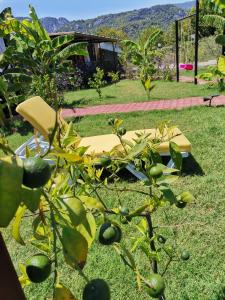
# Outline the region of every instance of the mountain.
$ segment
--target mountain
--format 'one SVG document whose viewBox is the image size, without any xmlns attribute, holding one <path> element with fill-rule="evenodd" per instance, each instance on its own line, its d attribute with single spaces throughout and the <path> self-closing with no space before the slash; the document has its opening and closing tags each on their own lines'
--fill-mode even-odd
<svg viewBox="0 0 225 300">
<path fill-rule="evenodd" d="M 180 8 L 184 10 L 189 10 L 193 7 L 195 6 L 196 2 L 197 1 L 191 1 L 187 2 L 174 4 L 179 8 Z"/>
<path fill-rule="evenodd" d="M 65 18 L 61 17 L 60 18 L 48 17 L 43 17 L 45 18 L 40 18 L 40 20 L 42 24 L 48 32 L 55 32 L 57 31 L 64 26 L 70 22 Z M 18 20 L 28 19 L 30 18 L 21 17 L 17 17 Z"/>
<path fill-rule="evenodd" d="M 41 22 L 42 24 L 48 32 L 55 32 L 57 31 L 64 26 L 65 26 L 70 22 L 67 19 L 62 17 L 58 18 L 48 17 L 44 17 L 46 18 L 41 18 Z"/>
<path fill-rule="evenodd" d="M 159 26 L 163 28 L 167 28 L 171 23 L 177 19 L 185 16 L 187 11 L 174 5 L 167 4 L 169 5 L 159 5 L 153 6 L 149 8 L 145 8 L 131 11 L 114 14 L 109 14 L 97 17 L 92 19 L 71 21 L 60 28 L 60 31 L 77 31 L 87 33 L 92 33 L 96 32 L 98 28 L 103 27 L 108 27 L 123 28 L 128 35 L 132 37 L 136 37 L 138 33 L 145 28 L 151 26 Z"/>
</svg>

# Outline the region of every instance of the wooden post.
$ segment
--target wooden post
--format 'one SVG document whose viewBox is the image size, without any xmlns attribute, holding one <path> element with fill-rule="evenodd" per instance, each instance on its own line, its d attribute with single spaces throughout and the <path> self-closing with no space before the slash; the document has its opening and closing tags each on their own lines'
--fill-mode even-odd
<svg viewBox="0 0 225 300">
<path fill-rule="evenodd" d="M 222 49 L 222 55 L 225 55 L 225 46 L 223 44 Z M 223 35 L 225 35 L 225 27 L 223 30 Z"/>
<path fill-rule="evenodd" d="M 194 78 L 194 82 L 197 86 L 198 82 L 198 79 L 196 78 L 198 74 L 198 57 L 199 41 L 199 11 L 200 13 L 199 6 L 199 0 L 196 0 L 196 23 L 195 40 L 195 63 Z"/>
<path fill-rule="evenodd" d="M 113 56 L 114 68 L 114 72 L 117 72 L 117 66 L 115 54 L 115 46 L 114 42 L 112 42 L 113 50 Z"/>
<path fill-rule="evenodd" d="M 15 270 L 9 254 L 2 236 L 0 232 L 0 299 L 9 300 L 26 300 L 26 299 L 20 284 Z"/>
<path fill-rule="evenodd" d="M 179 69 L 179 22 L 177 19 L 175 22 L 175 28 L 176 44 L 176 79 L 178 83 L 180 78 Z"/>
</svg>

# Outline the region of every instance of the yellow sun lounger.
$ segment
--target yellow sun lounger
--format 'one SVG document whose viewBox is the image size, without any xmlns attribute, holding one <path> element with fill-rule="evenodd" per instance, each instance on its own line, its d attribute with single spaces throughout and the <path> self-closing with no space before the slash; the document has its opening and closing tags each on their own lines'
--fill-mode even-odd
<svg viewBox="0 0 225 300">
<path fill-rule="evenodd" d="M 33 97 L 23 102 L 17 106 L 16 111 L 27 121 L 32 125 L 35 130 L 42 135 L 38 138 L 38 144 L 43 152 L 48 149 L 48 139 L 50 132 L 54 129 L 57 115 L 55 111 L 40 97 Z M 87 154 L 95 153 L 95 155 L 100 156 L 107 152 L 111 151 L 114 147 L 119 145 L 120 143 L 117 136 L 112 134 L 94 136 L 82 138 L 79 146 L 89 146 L 86 153 Z M 191 144 L 178 128 L 175 128 L 172 133 L 173 138 L 171 140 L 179 146 L 183 157 L 187 157 L 191 151 Z M 14 152 L 22 158 L 25 158 L 26 146 L 33 150 L 37 145 L 37 139 L 33 137 L 31 138 Z M 127 140 L 132 142 L 136 137 L 136 133 L 149 133 L 151 137 L 156 135 L 156 129 L 142 129 L 144 130 L 128 131 L 124 137 Z M 161 156 L 170 156 L 169 149 L 169 142 L 168 141 L 160 143 L 157 150 Z M 129 165 L 126 168 L 133 173 L 137 173 L 133 166 Z M 66 123 L 60 115 L 59 122 L 63 127 Z M 171 159 L 167 167 L 173 167 L 174 165 Z"/>
</svg>

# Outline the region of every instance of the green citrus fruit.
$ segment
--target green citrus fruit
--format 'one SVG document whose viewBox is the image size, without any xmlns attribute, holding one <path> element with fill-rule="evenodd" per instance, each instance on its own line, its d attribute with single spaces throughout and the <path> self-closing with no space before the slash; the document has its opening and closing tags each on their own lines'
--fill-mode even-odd
<svg viewBox="0 0 225 300">
<path fill-rule="evenodd" d="M 159 243 L 164 244 L 166 243 L 166 238 L 164 236 L 160 235 L 158 235 L 157 239 Z"/>
<path fill-rule="evenodd" d="M 42 254 L 38 254 L 33 256 L 26 261 L 26 271 L 27 275 L 31 282 L 38 283 L 45 281 L 49 276 L 51 272 L 51 262 L 49 258 L 46 255 Z"/>
<path fill-rule="evenodd" d="M 121 231 L 119 227 L 112 224 L 108 222 L 101 225 L 99 232 L 99 242 L 104 245 L 110 245 L 114 243 L 115 242 L 119 242 L 121 239 Z"/>
<path fill-rule="evenodd" d="M 122 216 L 126 216 L 129 215 L 129 209 L 126 207 L 122 207 L 121 206 L 120 213 Z"/>
<path fill-rule="evenodd" d="M 174 204 L 179 208 L 185 208 L 187 204 L 187 202 L 182 201 L 178 201 Z"/>
<path fill-rule="evenodd" d="M 123 127 L 119 127 L 117 132 L 118 132 L 119 135 L 122 136 L 126 134 L 126 129 Z"/>
<path fill-rule="evenodd" d="M 100 279 L 94 279 L 87 283 L 84 289 L 83 294 L 83 300 L 110 300 L 110 290 L 108 285 L 104 280 Z"/>
<path fill-rule="evenodd" d="M 131 223 L 132 217 L 128 216 L 126 216 L 121 218 L 121 223 L 124 224 L 128 224 L 130 221 Z"/>
<path fill-rule="evenodd" d="M 162 296 L 163 293 L 165 288 L 165 284 L 163 278 L 158 274 L 152 274 L 151 276 L 150 274 L 149 281 L 148 279 L 149 284 L 146 290 L 149 295 L 154 298 L 158 298 L 158 297 Z"/>
<path fill-rule="evenodd" d="M 110 118 L 108 121 L 108 125 L 113 126 L 115 122 L 115 119 L 114 118 Z"/>
<path fill-rule="evenodd" d="M 51 176 L 51 169 L 47 161 L 44 160 L 39 157 L 31 157 L 24 160 L 24 162 L 23 169 L 24 167 L 23 184 L 26 186 L 30 188 L 37 188 L 43 186 L 47 183 Z"/>
<path fill-rule="evenodd" d="M 181 259 L 184 260 L 188 260 L 190 258 L 190 254 L 187 250 L 183 250 L 181 253 Z"/>
<path fill-rule="evenodd" d="M 154 178 L 158 178 L 162 176 L 163 175 L 163 171 L 161 166 L 156 165 L 156 166 L 151 167 L 150 172 L 150 176 Z"/>
<path fill-rule="evenodd" d="M 105 167 L 109 166 L 111 162 L 111 158 L 107 156 L 103 156 L 102 158 L 101 156 L 100 162 L 103 167 Z"/>
<path fill-rule="evenodd" d="M 180 200 L 184 202 L 189 203 L 194 201 L 194 196 L 189 192 L 182 192 L 179 196 Z"/>
</svg>

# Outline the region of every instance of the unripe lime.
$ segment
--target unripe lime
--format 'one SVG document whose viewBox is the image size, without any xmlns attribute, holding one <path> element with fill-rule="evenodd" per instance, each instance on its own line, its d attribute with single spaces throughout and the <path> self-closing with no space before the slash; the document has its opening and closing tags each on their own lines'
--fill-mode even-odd
<svg viewBox="0 0 225 300">
<path fill-rule="evenodd" d="M 108 285 L 104 280 L 100 279 L 94 279 L 87 283 L 84 289 L 83 294 L 83 300 L 110 300 L 110 291 Z"/>
<path fill-rule="evenodd" d="M 122 136 L 126 134 L 126 129 L 123 127 L 119 127 L 117 132 L 118 132 L 119 135 Z"/>
<path fill-rule="evenodd" d="M 182 201 L 178 201 L 174 204 L 179 208 L 185 208 L 187 204 L 187 202 Z"/>
<path fill-rule="evenodd" d="M 24 160 L 23 169 L 24 169 L 23 182 L 24 185 L 30 188 L 38 188 L 45 185 L 47 183 L 51 176 L 51 169 L 47 161 L 44 160 L 39 157 L 31 157 Z"/>
<path fill-rule="evenodd" d="M 26 271 L 27 275 L 31 282 L 38 283 L 45 281 L 49 276 L 51 272 L 51 262 L 49 258 L 46 255 L 42 254 L 38 254 L 33 256 L 26 261 Z"/>
<path fill-rule="evenodd" d="M 99 232 L 99 242 L 104 245 L 110 245 L 114 243 L 115 242 L 119 242 L 121 239 L 121 230 L 118 226 L 114 226 L 114 225 L 108 222 L 101 225 Z"/>
<path fill-rule="evenodd" d="M 158 274 L 152 274 L 151 276 L 150 274 L 149 281 L 148 279 L 149 284 L 146 289 L 147 292 L 151 297 L 155 298 L 159 298 L 163 293 L 165 288 L 165 284 L 163 278 Z"/>
<path fill-rule="evenodd" d="M 121 206 L 120 213 L 122 216 L 126 216 L 129 215 L 129 209 L 126 207 L 122 207 Z"/>
<path fill-rule="evenodd" d="M 154 178 L 158 178 L 162 176 L 163 174 L 163 170 L 161 166 L 156 165 L 156 166 L 151 167 L 150 172 L 150 176 Z"/>
<path fill-rule="evenodd" d="M 187 250 L 183 250 L 181 253 L 181 259 L 187 261 L 185 260 L 189 260 L 190 256 L 190 254 Z"/>
<path fill-rule="evenodd" d="M 194 196 L 189 192 L 182 192 L 179 196 L 180 200 L 184 202 L 189 203 L 194 201 Z"/>
<path fill-rule="evenodd" d="M 103 156 L 102 158 L 101 156 L 100 162 L 103 167 L 105 167 L 109 166 L 111 162 L 111 158 L 108 156 Z"/>
<path fill-rule="evenodd" d="M 164 244 L 166 243 L 166 238 L 164 236 L 160 235 L 158 235 L 157 239 L 159 243 Z"/>
</svg>

